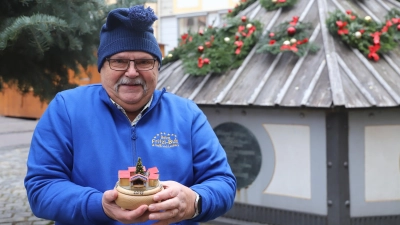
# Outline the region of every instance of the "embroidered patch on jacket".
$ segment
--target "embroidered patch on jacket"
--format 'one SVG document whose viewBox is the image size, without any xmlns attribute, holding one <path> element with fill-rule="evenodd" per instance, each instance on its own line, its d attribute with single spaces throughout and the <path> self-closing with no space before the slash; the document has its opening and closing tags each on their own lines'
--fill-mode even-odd
<svg viewBox="0 0 400 225">
<path fill-rule="evenodd" d="M 178 147 L 179 145 L 178 138 L 176 134 L 173 134 L 164 132 L 160 132 L 153 137 L 152 142 L 152 146 L 157 147 L 163 148 L 167 148 Z"/>
</svg>

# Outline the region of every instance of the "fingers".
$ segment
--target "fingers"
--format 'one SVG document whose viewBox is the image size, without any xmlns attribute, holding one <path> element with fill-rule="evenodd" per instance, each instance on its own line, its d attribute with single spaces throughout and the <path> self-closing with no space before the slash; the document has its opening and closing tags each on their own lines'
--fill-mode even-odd
<svg viewBox="0 0 400 225">
<path fill-rule="evenodd" d="M 137 223 L 144 222 L 150 219 L 148 217 L 150 213 L 150 212 L 147 211 L 148 207 L 147 205 L 143 205 L 134 210 L 126 210 L 120 209 L 120 213 L 116 214 L 118 215 L 118 221 L 119 221 L 126 224 L 131 223 Z"/>
<path fill-rule="evenodd" d="M 147 221 L 149 216 L 150 212 L 146 211 L 148 210 L 148 206 L 147 205 L 143 205 L 134 210 L 125 210 L 118 206 L 115 202 L 118 196 L 118 194 L 116 190 L 110 190 L 103 193 L 102 201 L 103 209 L 107 216 L 111 218 L 112 219 L 119 221 L 126 224 L 131 223 L 136 223 L 143 222 Z"/>
<path fill-rule="evenodd" d="M 164 201 L 175 197 L 179 194 L 180 190 L 180 184 L 174 182 L 168 181 L 164 182 L 163 181 L 164 190 L 163 190 L 159 192 L 154 195 L 153 200 L 156 202 Z"/>
<path fill-rule="evenodd" d="M 115 190 L 109 190 L 105 192 L 104 191 L 103 200 L 104 200 L 109 203 L 115 201 L 117 199 L 118 195 L 117 191 Z"/>
<path fill-rule="evenodd" d="M 164 190 L 156 194 L 153 198 L 157 203 L 149 205 L 149 212 L 150 210 L 149 219 L 152 220 L 160 220 L 155 225 L 160 225 L 167 224 L 180 221 L 191 218 L 194 214 L 194 203 L 195 195 L 194 191 L 187 187 L 176 182 L 172 181 L 166 181 L 168 182 L 163 182 Z"/>
<path fill-rule="evenodd" d="M 149 205 L 149 211 L 152 212 L 161 212 L 159 213 L 160 215 L 163 214 L 168 215 L 170 212 L 170 210 L 178 209 L 180 207 L 180 203 L 178 198 L 171 198 L 173 199 L 169 199 L 162 202 Z M 175 213 L 173 214 L 170 215 L 172 216 L 176 216 L 177 214 Z M 159 219 L 161 219 L 160 217 Z"/>
</svg>

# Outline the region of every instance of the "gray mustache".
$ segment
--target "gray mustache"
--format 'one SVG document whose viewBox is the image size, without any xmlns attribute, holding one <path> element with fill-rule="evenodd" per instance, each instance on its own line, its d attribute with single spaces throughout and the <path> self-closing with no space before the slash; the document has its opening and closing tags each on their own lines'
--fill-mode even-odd
<svg viewBox="0 0 400 225">
<path fill-rule="evenodd" d="M 125 77 L 121 77 L 115 85 L 115 91 L 118 92 L 119 86 L 122 85 L 139 85 L 143 86 L 144 91 L 147 92 L 147 87 L 146 83 L 141 77 L 137 77 L 133 79 Z"/>
<path fill-rule="evenodd" d="M 120 79 L 117 83 L 118 87 L 120 85 L 140 85 L 144 86 L 145 84 L 144 80 L 141 78 L 140 77 L 132 79 L 124 77 Z"/>
</svg>

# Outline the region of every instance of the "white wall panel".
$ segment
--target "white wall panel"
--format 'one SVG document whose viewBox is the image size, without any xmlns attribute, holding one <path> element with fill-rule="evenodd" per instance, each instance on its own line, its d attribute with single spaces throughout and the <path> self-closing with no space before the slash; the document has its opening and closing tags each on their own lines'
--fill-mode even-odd
<svg viewBox="0 0 400 225">
<path fill-rule="evenodd" d="M 279 195 L 310 199 L 311 197 L 311 182 L 310 159 L 310 128 L 306 126 L 286 125 L 268 124 L 263 124 L 268 133 L 274 146 L 275 156 L 275 167 L 273 176 L 271 182 L 263 193 L 268 194 Z"/>
<path fill-rule="evenodd" d="M 400 141 L 399 137 L 400 131 L 400 126 L 396 125 L 391 126 L 366 126 L 365 129 L 365 201 L 387 201 L 400 200 Z"/>
</svg>

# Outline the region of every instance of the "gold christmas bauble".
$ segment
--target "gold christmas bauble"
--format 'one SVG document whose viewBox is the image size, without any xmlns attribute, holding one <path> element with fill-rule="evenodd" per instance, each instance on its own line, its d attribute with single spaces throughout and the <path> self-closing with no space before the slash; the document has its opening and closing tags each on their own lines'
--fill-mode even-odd
<svg viewBox="0 0 400 225">
<path fill-rule="evenodd" d="M 249 29 L 253 26 L 250 22 L 249 24 L 246 25 L 246 28 Z"/>
<path fill-rule="evenodd" d="M 358 31 L 354 33 L 355 37 L 357 38 L 361 38 L 362 34 L 362 33 Z"/>
<path fill-rule="evenodd" d="M 229 37 L 225 37 L 224 40 L 225 42 L 229 42 L 230 40 L 230 38 Z"/>
<path fill-rule="evenodd" d="M 169 59 L 170 58 L 174 56 L 173 55 L 171 53 L 167 55 Z"/>
<path fill-rule="evenodd" d="M 290 41 L 288 40 L 287 40 L 282 43 L 285 45 L 290 45 Z"/>
<path fill-rule="evenodd" d="M 276 3 L 278 1 L 276 0 L 272 0 L 273 3 Z"/>
<path fill-rule="evenodd" d="M 290 43 L 294 44 L 295 43 L 298 41 L 294 38 L 293 37 L 290 41 Z"/>
<path fill-rule="evenodd" d="M 369 16 L 367 16 L 363 19 L 366 19 L 364 20 L 368 22 L 372 20 L 373 19 Z"/>
</svg>

